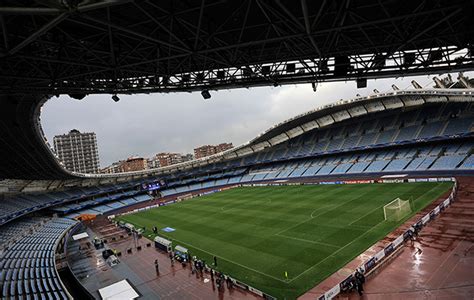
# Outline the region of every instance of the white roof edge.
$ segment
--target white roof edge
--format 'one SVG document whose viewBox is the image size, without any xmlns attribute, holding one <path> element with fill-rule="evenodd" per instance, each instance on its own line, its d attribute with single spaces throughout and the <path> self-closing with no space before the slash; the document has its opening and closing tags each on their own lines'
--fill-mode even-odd
<svg viewBox="0 0 474 300">
<path fill-rule="evenodd" d="M 310 114 L 323 111 L 330 108 L 337 107 L 344 108 L 348 104 L 360 102 L 361 104 L 378 99 L 382 99 L 388 97 L 406 95 L 433 95 L 437 96 L 464 95 L 472 95 L 474 98 L 474 89 L 442 89 L 413 89 L 401 91 L 400 90 L 370 95 L 363 97 L 352 98 L 347 100 L 338 101 L 334 103 L 321 106 L 288 119 L 273 126 L 258 135 L 253 139 L 243 144 L 222 152 L 206 157 L 165 167 L 132 172 L 108 174 L 87 174 L 77 173 L 66 170 L 69 174 L 85 179 L 114 179 L 117 181 L 126 181 L 141 178 L 148 176 L 158 176 L 173 172 L 197 167 L 207 165 L 211 163 L 218 162 L 226 159 L 226 155 L 233 154 L 237 156 L 236 151 L 240 150 L 246 147 L 251 146 L 262 136 L 283 125 Z M 53 155 L 51 149 L 49 149 Z"/>
</svg>

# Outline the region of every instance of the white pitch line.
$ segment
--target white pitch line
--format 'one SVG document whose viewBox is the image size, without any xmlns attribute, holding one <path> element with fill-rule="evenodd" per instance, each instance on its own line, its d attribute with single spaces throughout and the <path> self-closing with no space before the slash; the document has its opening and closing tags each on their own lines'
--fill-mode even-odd
<svg viewBox="0 0 474 300">
<path fill-rule="evenodd" d="M 351 225 L 364 217 L 368 215 L 374 211 L 381 208 L 387 204 L 382 204 L 382 205 L 372 210 L 349 224 L 350 225 Z M 423 194 L 413 200 L 412 202 L 414 202 L 419 199 L 423 196 L 430 192 L 438 186 L 435 186 Z"/>
<path fill-rule="evenodd" d="M 188 245 L 203 252 L 207 253 L 213 256 L 217 256 L 227 261 L 244 268 L 255 272 L 260 274 L 274 279 L 284 283 L 286 283 L 289 281 L 284 280 L 262 272 L 249 267 L 236 262 L 231 260 L 217 255 L 208 251 L 192 245 L 192 244 L 184 242 L 174 238 L 170 237 L 171 239 L 180 243 Z"/>
<path fill-rule="evenodd" d="M 276 233 L 275 235 L 278 235 L 291 229 L 309 221 L 323 214 L 331 211 L 338 207 L 339 207 L 352 201 L 356 199 L 357 198 L 351 198 L 347 201 L 344 201 L 344 202 L 340 204 L 335 206 L 329 205 L 323 208 L 319 208 L 313 211 L 308 219 L 306 219 L 294 225 L 284 229 Z M 328 207 L 331 209 L 322 211 L 321 213 L 313 217 L 312 214 L 318 210 L 322 209 L 326 209 L 324 208 Z M 330 191 L 326 192 L 327 193 Z"/>
<path fill-rule="evenodd" d="M 304 242 L 315 244 L 326 246 L 328 246 L 336 248 L 340 248 L 340 246 L 337 246 L 332 244 L 326 243 L 316 241 L 306 240 L 308 239 L 303 239 L 295 237 L 288 236 L 280 234 L 276 236 L 278 236 L 288 238 L 288 239 L 292 239 Z"/>
<path fill-rule="evenodd" d="M 341 203 L 342 204 L 332 207 L 331 208 L 331 209 L 327 211 L 324 211 L 314 216 L 311 213 L 311 219 L 313 219 L 321 215 L 331 211 L 350 202 L 354 200 L 356 200 L 351 198 L 349 201 Z"/>
<path fill-rule="evenodd" d="M 368 233 L 381 224 L 385 222 L 383 221 L 382 221 L 364 233 L 359 236 L 358 237 L 339 249 L 330 255 L 329 255 L 324 259 L 320 261 L 316 264 L 307 269 L 295 277 L 288 281 L 288 283 L 292 283 L 291 282 L 315 267 L 319 265 L 331 257 L 332 257 L 337 253 L 344 249 Z"/>
<path fill-rule="evenodd" d="M 347 227 L 347 225 L 341 226 L 339 226 L 331 224 L 325 224 L 322 226 L 327 227 L 341 229 L 346 229 Z M 365 230 L 367 230 L 373 227 L 370 226 L 356 225 L 355 225 L 351 225 L 351 227 L 358 229 Z"/>
<path fill-rule="evenodd" d="M 288 283 L 290 283 L 294 280 L 298 278 L 305 273 L 317 266 L 331 257 L 332 257 L 337 253 L 344 249 L 348 246 L 350 245 L 360 238 L 368 233 L 381 224 L 382 224 L 386 221 L 384 220 L 383 220 L 356 238 L 341 248 L 336 251 L 332 254 L 328 256 L 324 259 L 316 264 L 307 269 L 295 277 L 288 281 Z M 436 186 L 424 193 L 414 200 L 414 201 L 420 198 L 430 192 L 434 189 L 436 188 Z"/>
<path fill-rule="evenodd" d="M 383 207 L 386 204 L 384 204 L 380 206 L 375 208 L 362 216 L 359 218 L 348 224 L 350 226 L 354 224 L 354 223 L 358 221 L 364 217 L 377 210 Z M 356 224 L 355 226 L 357 226 Z"/>
</svg>

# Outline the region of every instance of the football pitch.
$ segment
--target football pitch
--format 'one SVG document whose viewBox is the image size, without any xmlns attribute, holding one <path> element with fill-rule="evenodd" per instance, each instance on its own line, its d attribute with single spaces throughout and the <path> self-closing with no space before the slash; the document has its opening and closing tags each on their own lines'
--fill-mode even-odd
<svg viewBox="0 0 474 300">
<path fill-rule="evenodd" d="M 214 255 L 218 257 L 217 269 L 275 297 L 293 299 L 302 294 L 339 269 L 359 254 L 381 239 L 414 214 L 448 191 L 452 183 L 425 182 L 417 183 L 276 186 L 254 187 L 240 187 L 121 217 L 118 219 L 133 224 L 138 228 L 146 227 L 145 235 L 153 240 L 152 226 L 158 226 L 159 235 L 171 239 L 174 243 L 188 248 L 191 254 L 203 259 L 210 265 Z M 410 199 L 413 211 L 403 219 L 397 222 L 384 221 L 383 206 L 398 197 L 406 200 Z M 172 227 L 175 231 L 166 233 L 161 228 Z M 288 278 L 284 278 L 287 271 Z"/>
</svg>

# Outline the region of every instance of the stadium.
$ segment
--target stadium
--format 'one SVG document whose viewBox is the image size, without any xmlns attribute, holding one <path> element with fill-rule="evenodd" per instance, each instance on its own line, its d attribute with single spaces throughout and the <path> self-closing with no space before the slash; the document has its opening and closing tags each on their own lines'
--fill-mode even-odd
<svg viewBox="0 0 474 300">
<path fill-rule="evenodd" d="M 220 1 L 152 4 L 144 1 L 9 1 L 0 7 L 2 34 L 0 101 L 0 258 L 2 299 L 331 299 L 336 298 L 357 299 L 363 290 L 365 298 L 429 298 L 472 299 L 474 292 L 474 225 L 472 221 L 474 209 L 474 81 L 461 73 L 473 71 L 472 38 L 474 34 L 467 11 L 473 6 L 456 0 L 448 6 L 438 1 L 433 6 L 401 7 L 392 1 L 364 1 L 362 6 L 298 3 L 298 12 L 289 1 L 279 1 L 274 11 L 267 1 L 245 1 L 241 4 Z M 210 156 L 161 168 L 116 174 L 83 174 L 64 169 L 45 137 L 41 123 L 41 108 L 53 95 L 66 94 L 78 100 L 93 93 L 118 94 L 133 93 L 201 91 L 205 99 L 211 90 L 330 81 L 353 80 L 362 85 L 368 79 L 455 72 L 459 72 L 458 78 L 436 76 L 431 88 L 423 88 L 414 80 L 412 88 L 378 92 L 325 105 L 278 123 L 242 145 Z M 337 47 L 332 29 L 384 48 L 384 58 L 360 43 L 348 48 Z M 158 14 L 173 10 L 197 22 L 196 28 L 181 20 L 181 26 L 195 29 L 177 33 Z M 277 30 L 260 44 L 259 21 L 277 27 L 286 21 L 298 25 L 292 34 Z M 169 48 L 168 55 L 143 64 L 151 44 Z M 408 42 L 379 36 L 391 31 L 417 30 Z M 201 24 L 209 30 L 217 20 L 225 24 L 206 34 L 207 42 L 200 39 Z M 349 12 L 374 16 L 349 23 L 344 15 Z M 101 64 L 108 55 L 120 57 L 113 70 Z M 227 60 L 228 48 L 240 55 L 246 62 Z M 390 8 L 395 15 L 377 20 L 378 14 Z M 194 64 L 184 65 L 184 55 L 196 55 Z M 324 28 L 312 33 L 310 19 Z M 315 66 L 315 74 L 302 70 L 310 63 Z M 152 23 L 161 35 L 145 31 Z M 324 37 L 333 42 L 334 49 L 321 42 Z M 393 67 L 399 57 L 404 57 L 403 66 Z M 68 55 L 79 48 L 83 50 L 82 56 Z M 219 19 L 230 15 L 234 17 L 229 24 Z M 247 55 L 261 48 L 261 57 Z M 138 14 L 146 15 L 149 21 L 138 21 Z M 324 27 L 331 18 L 341 22 Z M 413 17 L 426 26 L 413 26 Z M 162 71 L 161 63 L 176 67 Z M 189 40 L 196 49 L 186 52 Z M 254 12 L 259 7 L 267 19 Z M 298 51 L 286 45 L 294 41 Z M 418 55 L 410 64 L 406 58 Z M 152 76 L 149 66 L 156 63 Z"/>
</svg>

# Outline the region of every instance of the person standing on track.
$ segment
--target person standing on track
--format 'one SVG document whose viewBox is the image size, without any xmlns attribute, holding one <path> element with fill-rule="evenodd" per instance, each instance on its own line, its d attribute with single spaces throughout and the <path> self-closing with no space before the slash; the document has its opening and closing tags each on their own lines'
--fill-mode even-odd
<svg viewBox="0 0 474 300">
<path fill-rule="evenodd" d="M 157 258 L 155 261 L 155 268 L 157 276 L 161 275 L 160 274 L 159 269 L 159 264 Z"/>
<path fill-rule="evenodd" d="M 363 293 L 363 285 L 365 282 L 365 276 L 358 270 L 357 269 L 355 275 L 356 287 L 357 291 L 360 297 Z"/>
</svg>

